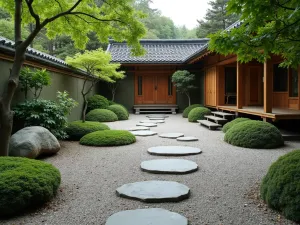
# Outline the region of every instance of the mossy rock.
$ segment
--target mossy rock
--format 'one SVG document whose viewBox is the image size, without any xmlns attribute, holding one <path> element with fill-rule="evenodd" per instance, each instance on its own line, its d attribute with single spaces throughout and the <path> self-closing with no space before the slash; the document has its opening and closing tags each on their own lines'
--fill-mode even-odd
<svg viewBox="0 0 300 225">
<path fill-rule="evenodd" d="M 95 109 L 86 114 L 86 120 L 89 121 L 106 122 L 113 122 L 118 120 L 118 118 L 116 114 L 110 110 L 106 109 Z"/>
<path fill-rule="evenodd" d="M 236 124 L 238 124 L 238 123 L 250 120 L 249 118 L 237 118 L 227 123 L 223 126 L 222 131 L 225 133 L 232 127 Z"/>
<path fill-rule="evenodd" d="M 108 110 L 110 110 L 116 114 L 118 118 L 118 120 L 128 120 L 128 114 L 127 110 L 125 110 L 123 106 L 115 104 L 116 105 L 112 105 L 108 107 Z"/>
<path fill-rule="evenodd" d="M 50 164 L 37 160 L 18 157 L 0 157 L 0 217 L 6 217 L 13 216 L 26 210 L 40 206 L 53 198 L 57 191 L 61 181 L 61 176 L 59 170 Z"/>
<path fill-rule="evenodd" d="M 90 133 L 101 130 L 109 130 L 110 128 L 105 124 L 99 123 L 101 122 L 88 121 L 82 122 L 81 120 L 79 121 L 74 121 L 69 123 L 67 129 L 66 127 L 66 132 L 68 135 L 70 140 L 76 140 L 74 141 L 80 140 L 80 138 L 89 133 Z"/>
<path fill-rule="evenodd" d="M 87 99 L 88 102 L 88 106 L 87 110 L 90 111 L 96 109 L 105 109 L 109 106 L 109 102 L 108 99 L 103 96 L 99 95 L 94 95 L 92 96 Z"/>
<path fill-rule="evenodd" d="M 283 138 L 279 130 L 273 125 L 269 123 L 260 121 L 250 120 L 236 124 L 230 129 L 225 133 L 224 141 L 228 143 L 236 146 L 248 148 L 263 149 L 270 149 L 282 146 L 284 142 Z"/>
<path fill-rule="evenodd" d="M 183 118 L 188 118 L 188 115 L 191 110 L 197 107 L 202 107 L 202 105 L 198 104 L 195 104 L 191 105 L 185 108 L 182 115 Z"/>
<path fill-rule="evenodd" d="M 203 116 L 211 114 L 211 110 L 207 109 L 209 108 L 201 107 L 197 107 L 193 109 L 192 109 L 188 115 L 188 121 L 191 122 L 197 122 L 197 120 L 202 120 L 206 118 Z"/>
<path fill-rule="evenodd" d="M 261 184 L 260 191 L 262 199 L 272 208 L 282 212 L 286 218 L 300 223 L 300 150 L 296 150 L 285 155 L 280 157 L 277 161 L 273 163 L 269 169 L 267 174 L 263 179 Z"/>
<path fill-rule="evenodd" d="M 128 145 L 133 143 L 137 141 L 134 135 L 128 131 L 122 130 L 106 130 L 104 131 L 97 131 L 86 135 L 80 139 L 80 144 L 84 145 L 93 146 L 115 146 Z"/>
</svg>

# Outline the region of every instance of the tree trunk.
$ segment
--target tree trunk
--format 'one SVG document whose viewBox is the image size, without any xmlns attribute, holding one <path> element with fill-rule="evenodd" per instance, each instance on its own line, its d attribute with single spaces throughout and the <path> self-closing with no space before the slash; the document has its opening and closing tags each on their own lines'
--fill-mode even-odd
<svg viewBox="0 0 300 225">
<path fill-rule="evenodd" d="M 191 104 L 191 102 L 189 93 L 186 93 L 186 94 L 188 98 L 189 107 Z"/>
<path fill-rule="evenodd" d="M 86 118 L 86 114 L 88 102 L 87 103 L 86 95 L 83 95 L 84 103 L 82 114 L 82 121 L 85 122 Z"/>
<path fill-rule="evenodd" d="M 115 90 L 112 90 L 112 100 L 114 103 L 115 96 L 115 92 L 116 94 Z"/>
</svg>

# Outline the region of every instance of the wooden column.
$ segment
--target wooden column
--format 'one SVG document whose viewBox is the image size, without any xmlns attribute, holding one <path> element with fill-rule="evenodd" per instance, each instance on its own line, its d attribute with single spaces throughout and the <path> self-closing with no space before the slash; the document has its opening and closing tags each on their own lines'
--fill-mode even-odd
<svg viewBox="0 0 300 225">
<path fill-rule="evenodd" d="M 266 60 L 266 61 L 264 64 L 264 112 L 267 113 L 272 113 L 273 97 L 273 82 L 272 66 L 271 60 Z"/>
<path fill-rule="evenodd" d="M 216 92 L 217 102 L 217 106 L 221 106 L 225 104 L 225 81 L 224 66 L 217 66 L 216 69 L 217 76 L 217 80 L 216 85 L 217 83 L 217 90 L 216 88 L 217 94 Z"/>
<path fill-rule="evenodd" d="M 245 96 L 244 88 L 244 84 L 243 65 L 241 63 L 237 62 L 237 108 L 241 110 L 244 104 L 244 94 Z"/>
</svg>

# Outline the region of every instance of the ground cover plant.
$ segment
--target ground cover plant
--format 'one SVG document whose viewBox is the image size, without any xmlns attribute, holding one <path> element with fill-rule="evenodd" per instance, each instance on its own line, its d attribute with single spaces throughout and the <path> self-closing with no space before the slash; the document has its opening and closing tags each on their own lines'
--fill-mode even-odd
<svg viewBox="0 0 300 225">
<path fill-rule="evenodd" d="M 232 127 L 236 124 L 238 124 L 238 123 L 250 120 L 249 118 L 237 118 L 227 123 L 223 126 L 222 131 L 225 133 Z"/>
<path fill-rule="evenodd" d="M 183 118 L 188 118 L 188 115 L 191 110 L 197 107 L 202 107 L 202 105 L 198 104 L 195 104 L 191 105 L 185 108 L 182 115 Z"/>
<path fill-rule="evenodd" d="M 94 95 L 92 96 L 87 99 L 88 105 L 88 111 L 90 111 L 96 109 L 105 109 L 109 106 L 109 102 L 107 98 L 101 95 Z"/>
<path fill-rule="evenodd" d="M 116 114 L 118 118 L 118 120 L 128 120 L 128 113 L 127 111 L 123 106 L 115 104 L 116 105 L 110 105 L 108 108 L 108 110 L 110 110 Z"/>
<path fill-rule="evenodd" d="M 113 112 L 107 109 L 95 109 L 91 111 L 86 115 L 86 120 L 89 121 L 106 122 L 113 122 L 118 120 L 118 119 L 117 115 Z"/>
<path fill-rule="evenodd" d="M 201 107 L 197 107 L 193 109 L 192 109 L 188 115 L 188 121 L 191 122 L 197 122 L 197 120 L 202 120 L 206 118 L 203 116 L 211 114 L 211 110 L 207 109 L 209 108 Z"/>
</svg>

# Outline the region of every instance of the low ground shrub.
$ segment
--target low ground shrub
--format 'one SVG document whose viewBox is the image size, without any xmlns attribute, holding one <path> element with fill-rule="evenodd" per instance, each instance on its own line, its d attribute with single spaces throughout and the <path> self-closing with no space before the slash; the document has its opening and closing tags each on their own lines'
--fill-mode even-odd
<svg viewBox="0 0 300 225">
<path fill-rule="evenodd" d="M 87 110 L 90 111 L 96 109 L 105 109 L 109 106 L 109 102 L 108 99 L 103 96 L 99 95 L 94 95 L 92 96 L 87 99 L 88 101 L 88 106 Z"/>
<path fill-rule="evenodd" d="M 109 105 L 113 105 L 118 104 L 116 102 L 109 100 L 108 99 Z"/>
<path fill-rule="evenodd" d="M 262 199 L 267 203 L 269 207 L 277 210 L 282 211 L 286 218 L 300 223 L 300 157 L 300 150 L 296 150 L 285 155 L 280 157 L 277 161 L 272 164 L 262 182 L 260 190 Z"/>
<path fill-rule="evenodd" d="M 109 130 L 110 128 L 105 124 L 103 124 L 99 122 L 89 121 L 85 121 L 84 123 L 81 121 L 74 121 L 69 123 L 67 129 L 66 127 L 66 131 L 68 135 L 70 140 L 80 140 L 80 138 L 89 133 L 90 133 L 101 130 Z"/>
<path fill-rule="evenodd" d="M 237 118 L 227 123 L 223 126 L 222 131 L 225 133 L 232 127 L 236 124 L 242 122 L 250 120 L 249 118 Z"/>
<path fill-rule="evenodd" d="M 131 144 L 137 141 L 134 135 L 128 131 L 122 130 L 105 130 L 103 131 L 97 131 L 86 135 L 80 139 L 80 144 L 84 145 L 95 146 L 118 146 Z"/>
<path fill-rule="evenodd" d="M 110 110 L 116 114 L 118 118 L 118 120 L 128 120 L 128 113 L 123 106 L 115 104 L 116 105 L 112 105 L 108 107 L 108 110 Z"/>
<path fill-rule="evenodd" d="M 0 216 L 5 217 L 12 216 L 30 208 L 34 208 L 41 205 L 54 197 L 60 184 L 61 178 L 59 170 L 50 164 L 41 161 L 17 157 L 0 157 Z"/>
<path fill-rule="evenodd" d="M 206 118 L 203 116 L 211 114 L 211 112 L 208 108 L 202 107 L 197 107 L 193 109 L 192 109 L 188 115 L 188 121 L 191 122 L 197 122 L 197 120 L 202 120 Z"/>
<path fill-rule="evenodd" d="M 224 140 L 228 143 L 237 146 L 248 148 L 265 149 L 269 149 L 278 147 L 284 144 L 283 138 L 279 130 L 273 125 L 269 123 L 260 121 L 250 120 L 249 121 L 245 121 L 234 125 L 231 129 L 228 130 L 225 134 Z"/>
<path fill-rule="evenodd" d="M 117 115 L 113 112 L 107 109 L 95 109 L 86 114 L 86 120 L 89 121 L 106 122 L 113 122 L 118 120 L 118 119 Z"/>
<path fill-rule="evenodd" d="M 202 105 L 198 104 L 195 104 L 191 105 L 185 108 L 182 115 L 183 118 L 188 118 L 188 115 L 191 110 L 197 107 L 202 107 Z"/>
</svg>

